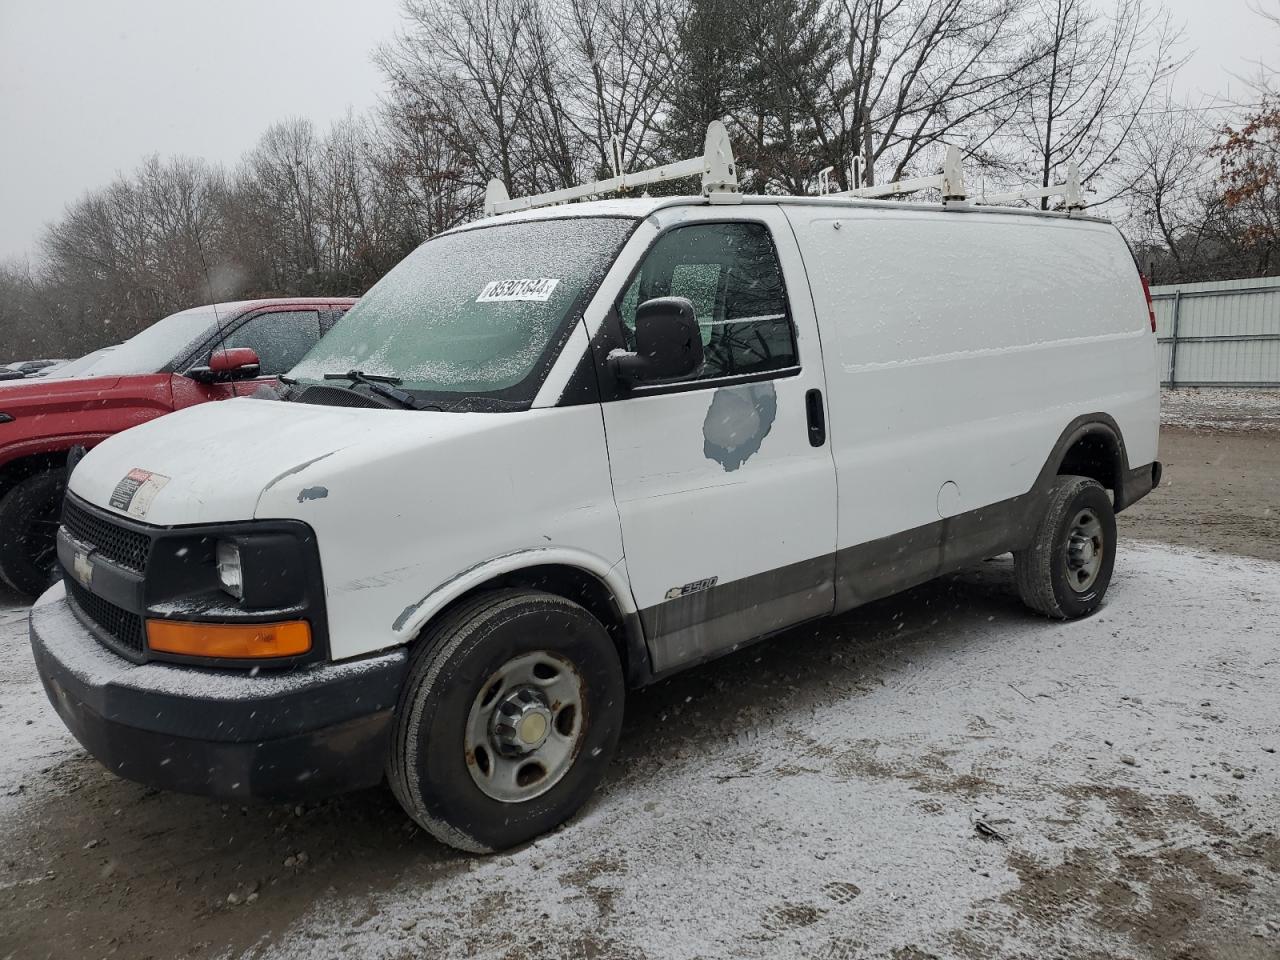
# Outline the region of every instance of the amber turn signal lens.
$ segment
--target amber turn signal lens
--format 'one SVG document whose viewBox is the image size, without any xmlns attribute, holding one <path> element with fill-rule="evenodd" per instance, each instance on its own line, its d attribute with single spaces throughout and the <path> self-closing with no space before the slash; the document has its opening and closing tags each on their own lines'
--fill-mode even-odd
<svg viewBox="0 0 1280 960">
<path fill-rule="evenodd" d="M 307 621 L 254 624 L 199 623 L 152 619 L 147 621 L 147 637 L 150 650 L 188 656 L 233 659 L 261 659 L 300 655 L 311 649 L 311 630 Z"/>
</svg>

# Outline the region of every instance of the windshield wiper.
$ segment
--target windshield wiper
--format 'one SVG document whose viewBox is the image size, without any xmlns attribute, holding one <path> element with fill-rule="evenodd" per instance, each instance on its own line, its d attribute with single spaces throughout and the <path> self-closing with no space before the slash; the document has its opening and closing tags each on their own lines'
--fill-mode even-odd
<svg viewBox="0 0 1280 960">
<path fill-rule="evenodd" d="M 401 378 L 366 374 L 357 370 L 351 370 L 345 373 L 323 373 L 323 380 L 345 380 L 353 384 L 362 384 L 372 392 L 396 403 L 405 408 L 419 410 L 429 408 L 408 393 L 393 386 L 403 382 Z"/>
<path fill-rule="evenodd" d="M 398 385 L 403 382 L 402 378 L 392 376 L 370 375 L 358 370 L 350 370 L 345 373 L 324 373 L 323 378 L 327 380 L 343 379 L 367 384 L 376 383 Z"/>
</svg>

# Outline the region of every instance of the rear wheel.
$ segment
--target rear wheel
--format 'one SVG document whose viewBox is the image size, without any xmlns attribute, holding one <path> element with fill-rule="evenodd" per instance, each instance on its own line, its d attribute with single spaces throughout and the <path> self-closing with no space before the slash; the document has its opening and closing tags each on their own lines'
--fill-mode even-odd
<svg viewBox="0 0 1280 960">
<path fill-rule="evenodd" d="M 56 567 L 56 539 L 65 487 L 65 476 L 63 470 L 46 470 L 19 481 L 0 500 L 0 578 L 21 593 L 34 597 L 44 591 L 52 581 Z"/>
<path fill-rule="evenodd" d="M 465 602 L 422 638 L 399 704 L 397 726 L 388 765 L 388 779 L 401 805 L 418 824 L 444 843 L 473 852 L 491 852 L 526 842 L 564 822 L 582 805 L 601 780 L 616 747 L 623 712 L 624 682 L 617 654 L 605 628 L 581 607 L 556 595 L 535 591 L 501 590 Z"/>
<path fill-rule="evenodd" d="M 1105 489 L 1094 480 L 1078 476 L 1061 476 L 1055 481 L 1044 516 L 1040 520 L 1031 547 L 1015 555 L 1015 570 L 1020 597 L 1029 607 L 1047 616 L 1062 619 L 1082 617 L 1094 612 L 1101 604 L 1112 575 L 1117 544 L 1114 511 Z"/>
</svg>

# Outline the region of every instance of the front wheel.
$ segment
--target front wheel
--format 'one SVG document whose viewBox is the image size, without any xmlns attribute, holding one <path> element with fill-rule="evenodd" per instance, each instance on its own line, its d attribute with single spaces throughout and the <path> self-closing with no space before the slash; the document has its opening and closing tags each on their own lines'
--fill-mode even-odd
<svg viewBox="0 0 1280 960">
<path fill-rule="evenodd" d="M 0 500 L 0 578 L 19 592 L 34 598 L 51 584 L 56 567 L 56 538 L 65 486 L 65 475 L 63 470 L 46 470 L 27 477 L 15 484 Z"/>
<path fill-rule="evenodd" d="M 1101 604 L 1112 576 L 1117 544 L 1115 516 L 1111 502 L 1104 488 L 1094 480 L 1079 476 L 1059 476 L 1050 493 L 1047 507 L 1028 549 L 1015 554 L 1015 572 L 1020 596 L 1027 606 L 1047 616 L 1059 619 L 1073 619 L 1093 613 Z"/>
<path fill-rule="evenodd" d="M 388 779 L 399 802 L 418 824 L 442 842 L 470 852 L 491 852 L 524 843 L 566 821 L 586 800 L 604 775 L 619 738 L 625 693 L 621 664 L 607 631 L 589 612 L 562 597 L 537 591 L 500 590 L 466 601 L 423 637 L 400 700 L 396 731 L 388 764 Z"/>
</svg>

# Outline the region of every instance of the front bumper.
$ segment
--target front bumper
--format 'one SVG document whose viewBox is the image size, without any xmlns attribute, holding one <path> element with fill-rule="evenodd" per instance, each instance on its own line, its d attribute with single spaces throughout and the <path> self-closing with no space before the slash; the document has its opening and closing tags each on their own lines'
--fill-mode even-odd
<svg viewBox="0 0 1280 960">
<path fill-rule="evenodd" d="M 30 613 L 30 639 L 37 669 L 52 705 L 81 744 L 111 771 L 130 780 L 165 789 L 235 799 L 289 800 L 375 786 L 381 779 L 398 699 L 409 659 L 404 649 L 344 663 L 312 664 L 285 671 L 235 672 L 158 663 L 136 664 L 105 648 L 71 611 L 61 583 L 42 595 Z"/>
</svg>

